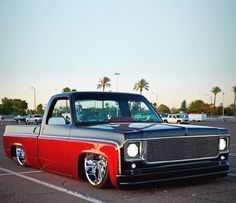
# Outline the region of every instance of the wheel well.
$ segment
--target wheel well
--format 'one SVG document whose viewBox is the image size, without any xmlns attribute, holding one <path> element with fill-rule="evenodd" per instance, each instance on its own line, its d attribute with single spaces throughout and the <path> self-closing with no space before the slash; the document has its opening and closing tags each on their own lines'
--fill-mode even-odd
<svg viewBox="0 0 236 203">
<path fill-rule="evenodd" d="M 11 146 L 11 157 L 15 157 L 16 155 L 16 145 L 12 145 L 14 146 Z"/>
<path fill-rule="evenodd" d="M 84 165 L 84 161 L 86 154 L 81 154 L 78 159 L 78 176 L 81 180 L 85 180 L 86 178 Z"/>
</svg>

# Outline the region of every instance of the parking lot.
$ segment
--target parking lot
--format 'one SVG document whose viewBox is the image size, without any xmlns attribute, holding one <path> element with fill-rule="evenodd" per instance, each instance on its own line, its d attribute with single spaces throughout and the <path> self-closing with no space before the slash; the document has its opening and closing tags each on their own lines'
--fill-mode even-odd
<svg viewBox="0 0 236 203">
<path fill-rule="evenodd" d="M 236 122 L 231 122 L 209 121 L 207 122 L 193 123 L 199 125 L 203 125 L 224 127 L 229 130 L 231 135 L 230 152 L 230 157 L 231 170 L 229 174 L 226 178 L 216 180 L 196 182 L 170 183 L 163 185 L 140 186 L 135 188 L 129 188 L 123 189 L 111 188 L 100 190 L 94 188 L 84 181 L 71 179 L 31 168 L 27 167 L 28 168 L 21 167 L 11 160 L 7 158 L 4 153 L 2 141 L 2 136 L 4 129 L 4 123 L 0 127 L 0 202 L 82 202 L 164 202 L 235 202 L 236 196 Z"/>
</svg>

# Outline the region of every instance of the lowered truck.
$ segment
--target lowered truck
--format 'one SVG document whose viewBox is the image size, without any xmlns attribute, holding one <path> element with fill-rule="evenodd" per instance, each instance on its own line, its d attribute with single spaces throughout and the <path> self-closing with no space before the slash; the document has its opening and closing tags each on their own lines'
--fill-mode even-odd
<svg viewBox="0 0 236 203">
<path fill-rule="evenodd" d="M 94 92 L 70 92 L 56 95 L 51 98 L 46 109 L 41 125 L 7 126 L 3 137 L 4 150 L 7 156 L 16 161 L 22 166 L 32 167 L 74 178 L 86 179 L 93 186 L 97 188 L 104 188 L 109 183 L 115 187 L 119 186 L 177 180 L 208 178 L 218 178 L 226 176 L 229 171 L 229 164 L 228 159 L 230 134 L 224 128 L 168 124 L 163 122 L 159 115 L 145 97 L 137 94 Z"/>
</svg>

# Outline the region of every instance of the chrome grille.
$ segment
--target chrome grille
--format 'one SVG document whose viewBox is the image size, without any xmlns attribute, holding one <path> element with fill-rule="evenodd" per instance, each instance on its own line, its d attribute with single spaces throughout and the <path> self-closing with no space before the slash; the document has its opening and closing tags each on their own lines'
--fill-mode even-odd
<svg viewBox="0 0 236 203">
<path fill-rule="evenodd" d="M 176 137 L 166 138 L 147 140 L 146 143 L 147 148 L 146 151 L 145 157 L 147 162 L 163 162 L 174 161 L 185 160 L 200 159 L 210 157 L 216 157 L 218 153 L 219 136 L 211 136 L 205 137 L 207 136 L 195 137 L 189 137 L 185 136 L 187 137 Z"/>
</svg>

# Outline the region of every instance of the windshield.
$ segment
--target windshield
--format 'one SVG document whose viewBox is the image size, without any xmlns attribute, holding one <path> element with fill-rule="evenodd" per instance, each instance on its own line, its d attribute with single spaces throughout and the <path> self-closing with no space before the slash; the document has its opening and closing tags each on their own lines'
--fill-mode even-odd
<svg viewBox="0 0 236 203">
<path fill-rule="evenodd" d="M 105 99 L 106 100 L 92 99 L 75 99 L 74 103 L 76 118 L 77 123 L 92 123 L 115 122 L 162 122 L 157 113 L 153 109 L 147 102 L 139 100 L 135 100 L 129 99 L 125 100 Z"/>
</svg>

